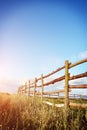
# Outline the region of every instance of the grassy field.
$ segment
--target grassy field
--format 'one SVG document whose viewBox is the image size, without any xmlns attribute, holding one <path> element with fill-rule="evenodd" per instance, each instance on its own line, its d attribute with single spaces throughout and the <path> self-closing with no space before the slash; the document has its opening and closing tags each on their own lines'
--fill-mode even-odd
<svg viewBox="0 0 87 130">
<path fill-rule="evenodd" d="M 41 103 L 41 99 L 37 98 L 33 99 L 32 97 L 29 98 L 25 96 L 14 95 L 4 94 L 0 94 L 0 128 L 1 126 L 0 130 L 66 130 L 87 130 L 87 110 L 85 109 L 78 109 L 76 108 L 72 109 L 70 108 L 68 112 L 69 114 L 66 122 L 65 118 L 64 109 L 65 108 L 58 108 L 49 106 Z M 54 103 L 62 103 L 63 101 L 63 99 L 49 99 L 45 98 L 44 100 L 47 100 Z M 76 100 L 77 103 L 78 102 L 83 102 L 87 103 L 87 100 L 86 100 L 80 99 L 82 100 Z M 75 100 L 73 100 L 74 101 L 75 103 Z"/>
<path fill-rule="evenodd" d="M 64 98 L 53 98 L 50 97 L 42 99 L 45 101 L 48 101 L 55 104 L 63 104 L 64 102 Z M 81 99 L 83 98 L 76 99 L 72 98 L 71 97 L 70 102 L 77 103 L 86 103 L 87 105 L 87 99 Z"/>
</svg>

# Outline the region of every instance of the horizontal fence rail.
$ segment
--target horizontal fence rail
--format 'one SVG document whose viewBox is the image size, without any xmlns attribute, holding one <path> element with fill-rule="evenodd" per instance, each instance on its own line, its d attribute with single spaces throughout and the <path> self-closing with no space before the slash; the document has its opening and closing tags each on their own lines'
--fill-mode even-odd
<svg viewBox="0 0 87 130">
<path fill-rule="evenodd" d="M 64 95 L 64 101 L 65 99 L 64 104 L 66 111 L 70 105 L 71 106 L 75 107 L 73 106 L 82 107 L 80 106 L 85 107 L 83 106 L 87 107 L 87 105 L 77 104 L 77 105 L 74 103 L 70 103 L 69 98 L 69 92 L 71 92 L 73 88 L 74 89 L 85 89 L 87 88 L 87 84 L 70 85 L 69 82 L 71 80 L 73 80 L 81 78 L 87 77 L 87 69 L 86 72 L 79 74 L 71 76 L 70 75 L 69 70 L 74 67 L 76 66 L 84 63 L 87 62 L 87 58 L 82 60 L 81 60 L 77 62 L 73 63 L 68 62 L 68 60 L 65 61 L 65 65 L 48 74 L 46 75 L 41 74 L 41 77 L 37 78 L 36 77 L 32 83 L 29 79 L 25 84 L 25 85 L 20 86 L 18 89 L 18 94 L 27 94 L 28 96 L 32 96 L 31 95 L 35 97 L 37 94 L 37 96 L 41 96 L 41 101 L 42 101 L 44 96 L 46 95 L 50 95 L 64 93 L 65 97 Z M 60 81 L 64 81 L 65 82 L 64 89 L 57 90 L 50 92 L 47 91 L 47 92 L 44 91 L 44 87 L 60 82 Z M 46 81 L 44 80 L 51 76 L 59 72 L 59 71 L 63 70 L 64 70 L 65 74 L 65 75 L 59 77 L 54 79 L 51 79 L 51 81 Z M 37 89 L 37 88 L 41 90 L 40 91 L 38 90 Z M 53 85 L 52 88 L 54 87 Z"/>
<path fill-rule="evenodd" d="M 45 78 L 49 78 L 47 77 L 51 76 L 61 70 L 65 68 L 65 66 L 63 66 L 50 73 L 44 76 L 43 75 L 43 79 Z M 36 79 L 38 80 L 36 81 L 41 80 L 41 78 L 42 77 Z"/>
<path fill-rule="evenodd" d="M 72 89 L 77 89 L 82 88 L 83 89 L 87 88 L 87 84 L 82 84 L 80 85 L 69 85 L 69 88 Z"/>
</svg>

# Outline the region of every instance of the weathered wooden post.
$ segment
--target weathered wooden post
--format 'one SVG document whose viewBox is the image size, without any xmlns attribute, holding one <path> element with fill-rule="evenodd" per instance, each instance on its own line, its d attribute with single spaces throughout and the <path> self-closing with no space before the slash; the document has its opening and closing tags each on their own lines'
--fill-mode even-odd
<svg viewBox="0 0 87 130">
<path fill-rule="evenodd" d="M 69 107 L 69 71 L 68 73 L 69 65 L 68 60 L 66 60 L 65 63 L 65 110 L 67 111 Z"/>
<path fill-rule="evenodd" d="M 41 88 L 41 103 L 43 101 L 43 97 L 44 85 L 43 74 L 41 76 L 42 85 Z"/>
<path fill-rule="evenodd" d="M 68 115 L 69 101 L 69 71 L 68 73 L 69 65 L 68 60 L 66 60 L 65 63 L 65 117 L 66 127 L 65 125 L 66 128 L 64 129 L 68 130 L 67 124 L 68 122 L 67 123 L 68 119 Z"/>
<path fill-rule="evenodd" d="M 30 80 L 28 80 L 28 98 L 30 95 Z"/>
<path fill-rule="evenodd" d="M 36 88 L 37 84 L 36 86 L 37 79 L 35 77 L 34 86 L 34 91 L 33 95 L 34 99 L 36 95 Z"/>
<path fill-rule="evenodd" d="M 24 94 L 28 93 L 27 92 L 27 81 L 25 84 L 25 87 Z"/>
</svg>

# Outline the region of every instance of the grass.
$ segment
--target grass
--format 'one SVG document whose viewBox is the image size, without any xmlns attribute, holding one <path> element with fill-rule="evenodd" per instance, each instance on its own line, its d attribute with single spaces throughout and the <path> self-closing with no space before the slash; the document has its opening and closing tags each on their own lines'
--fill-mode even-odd
<svg viewBox="0 0 87 130">
<path fill-rule="evenodd" d="M 49 98 L 44 98 L 44 101 L 48 101 L 55 104 L 63 104 L 64 102 L 64 98 L 55 98 L 47 97 Z M 83 98 L 76 99 L 72 98 L 71 97 L 70 102 L 77 103 L 82 103 L 87 104 L 87 99 L 81 99 Z"/>
<path fill-rule="evenodd" d="M 25 96 L 14 95 L 4 94 L 0 94 L 0 130 L 66 130 L 87 130 L 87 110 L 85 109 L 78 109 L 76 108 L 72 109 L 70 108 L 68 112 L 68 116 L 67 121 L 65 120 L 64 109 L 62 108 L 58 108 L 49 106 L 41 103 L 41 99 L 37 98 L 33 99 L 32 97 L 29 98 Z M 62 99 L 44 99 L 56 103 L 61 103 L 62 101 Z M 79 99 L 78 102 L 80 102 Z M 80 101 L 83 102 L 83 100 Z"/>
</svg>

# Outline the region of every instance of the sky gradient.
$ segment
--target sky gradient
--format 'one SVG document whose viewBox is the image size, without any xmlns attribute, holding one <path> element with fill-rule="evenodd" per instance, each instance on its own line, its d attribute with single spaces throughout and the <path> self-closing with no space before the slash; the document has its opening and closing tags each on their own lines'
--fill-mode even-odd
<svg viewBox="0 0 87 130">
<path fill-rule="evenodd" d="M 0 91 L 7 91 L 11 90 L 12 91 L 16 91 L 18 85 L 22 81 L 26 81 L 33 78 L 40 76 L 42 73 L 46 74 L 50 72 L 63 65 L 64 65 L 64 61 L 67 59 L 71 62 L 75 62 L 87 57 L 87 4 L 86 0 L 69 0 L 47 1 L 43 0 L 40 2 L 41 1 L 15 0 L 1 0 L 0 3 L 0 84 Z M 80 69 L 78 66 L 77 70 L 72 71 L 72 73 L 77 72 L 75 73 L 79 73 L 87 71 L 87 66 L 85 63 Z"/>
</svg>

